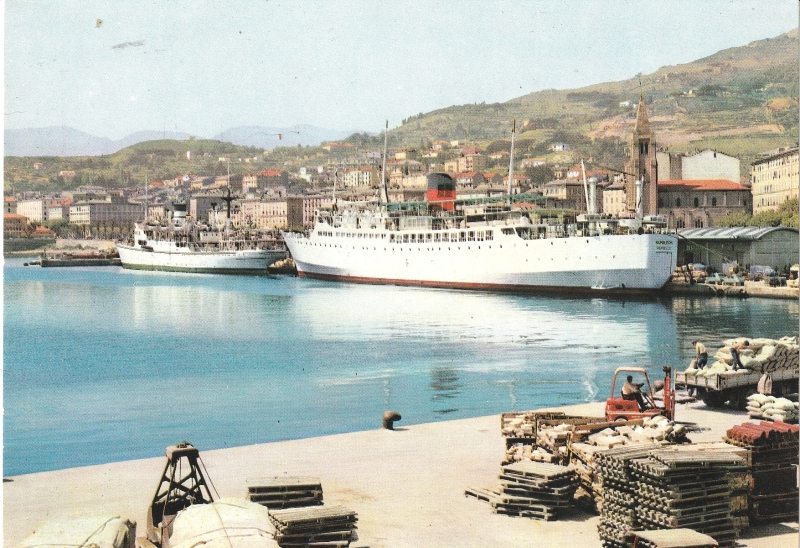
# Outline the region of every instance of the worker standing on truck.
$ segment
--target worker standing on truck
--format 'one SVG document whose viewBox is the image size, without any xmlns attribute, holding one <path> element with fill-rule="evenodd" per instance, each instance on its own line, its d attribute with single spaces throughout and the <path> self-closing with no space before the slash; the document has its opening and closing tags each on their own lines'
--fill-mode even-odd
<svg viewBox="0 0 800 548">
<path fill-rule="evenodd" d="M 644 383 L 633 383 L 633 379 L 632 375 L 627 375 L 626 381 L 621 390 L 623 399 L 630 400 L 636 400 L 640 411 L 644 411 L 646 407 L 640 388 L 642 387 Z"/>
<path fill-rule="evenodd" d="M 696 369 L 700 369 L 704 368 L 707 364 L 708 359 L 708 355 L 707 350 L 703 343 L 696 341 L 692 341 L 692 345 L 695 347 L 696 353 Z"/>
<path fill-rule="evenodd" d="M 749 341 L 747 340 L 742 341 L 742 342 L 735 344 L 730 347 L 730 351 L 732 359 L 732 366 L 734 371 L 744 367 L 741 362 L 739 352 L 744 348 L 749 346 Z"/>
</svg>

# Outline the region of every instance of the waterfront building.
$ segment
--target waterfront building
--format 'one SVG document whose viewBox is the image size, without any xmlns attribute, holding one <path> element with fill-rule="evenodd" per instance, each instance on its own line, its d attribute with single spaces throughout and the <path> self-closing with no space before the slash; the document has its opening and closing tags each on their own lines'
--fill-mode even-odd
<svg viewBox="0 0 800 548">
<path fill-rule="evenodd" d="M 48 206 L 46 214 L 48 220 L 55 220 L 64 219 L 69 220 L 69 209 L 73 201 L 71 198 L 65 198 Z"/>
<path fill-rule="evenodd" d="M 484 174 L 473 171 L 468 172 L 457 173 L 452 176 L 456 183 L 456 188 L 457 194 L 469 193 L 486 182 Z M 421 186 L 427 186 L 427 177 L 425 180 Z"/>
<path fill-rule="evenodd" d="M 83 225 L 91 225 L 100 222 L 109 222 L 123 224 L 131 224 L 141 219 L 144 213 L 143 205 L 129 202 L 111 201 L 89 201 L 87 202 L 79 202 L 72 204 L 69 208 L 69 214 L 70 224 Z"/>
<path fill-rule="evenodd" d="M 15 213 L 4 213 L 3 224 L 3 232 L 4 238 L 11 238 L 22 237 L 27 236 L 28 218 L 23 215 Z"/>
<path fill-rule="evenodd" d="M 512 193 L 516 194 L 520 193 L 522 188 L 530 186 L 531 182 L 530 178 L 526 175 L 521 173 L 515 173 L 511 181 Z M 502 177 L 502 183 L 507 190 L 508 183 L 508 175 Z"/>
<path fill-rule="evenodd" d="M 457 160 L 457 171 L 460 172 L 479 171 L 485 167 L 486 159 L 481 153 L 480 149 L 472 147 L 462 150 L 461 155 Z"/>
<path fill-rule="evenodd" d="M 575 179 L 558 179 L 547 183 L 542 188 L 542 194 L 547 201 L 549 206 L 565 209 L 569 209 L 581 212 L 586 212 L 586 206 L 585 195 L 582 181 Z M 599 186 L 597 187 L 598 192 L 597 203 L 602 203 L 602 194 Z"/>
<path fill-rule="evenodd" d="M 379 184 L 380 178 L 380 172 L 377 167 L 371 166 L 360 166 L 362 167 L 348 169 L 340 178 L 343 187 L 347 188 L 362 187 L 368 187 Z"/>
<path fill-rule="evenodd" d="M 315 213 L 317 209 L 330 207 L 333 202 L 331 195 L 315 195 L 311 196 L 290 196 L 286 198 L 287 208 L 287 223 L 289 230 L 302 230 L 313 227 L 314 223 Z"/>
<path fill-rule="evenodd" d="M 680 153 L 656 152 L 658 180 L 704 180 L 721 179 L 736 182 L 740 182 L 740 159 L 711 149 L 707 149 L 692 155 Z"/>
<path fill-rule="evenodd" d="M 615 181 L 605 188 L 602 192 L 602 200 L 598 199 L 598 204 L 602 202 L 602 213 L 616 217 L 625 216 L 628 212 L 626 199 L 624 182 L 620 181 Z"/>
<path fill-rule="evenodd" d="M 735 227 L 729 228 L 718 227 L 714 228 L 688 228 L 677 231 L 680 236 L 678 244 L 678 265 L 698 262 L 709 266 L 716 271 L 726 273 L 728 266 L 734 263 L 740 266 L 759 265 L 782 269 L 798 262 L 798 229 L 789 227 Z"/>
<path fill-rule="evenodd" d="M 47 214 L 46 209 L 47 207 L 46 200 L 41 198 L 34 199 L 25 199 L 21 200 L 17 203 L 16 212 L 21 215 L 23 215 L 27 218 L 29 222 L 42 222 L 47 220 Z"/>
<path fill-rule="evenodd" d="M 753 200 L 753 214 L 771 210 L 776 210 L 787 200 L 798 197 L 798 181 L 799 175 L 798 146 L 786 148 L 781 148 L 766 154 L 751 164 L 751 188 Z"/>
<path fill-rule="evenodd" d="M 231 213 L 231 221 L 234 226 L 243 227 L 250 227 L 262 229 L 288 229 L 287 214 L 287 201 L 283 199 L 261 200 L 253 200 L 247 199 L 237 203 L 236 211 Z M 227 212 L 223 210 L 216 210 L 216 225 L 224 224 Z"/>
<path fill-rule="evenodd" d="M 752 205 L 749 188 L 730 180 L 672 180 L 660 181 L 658 185 L 658 213 L 667 217 L 669 228 L 702 228 L 713 227 L 722 218 L 732 214 L 750 214 Z"/>
<path fill-rule="evenodd" d="M 198 194 L 191 197 L 189 201 L 189 214 L 192 220 L 202 222 L 209 222 L 209 211 L 218 209 L 226 205 L 220 194 Z"/>
</svg>

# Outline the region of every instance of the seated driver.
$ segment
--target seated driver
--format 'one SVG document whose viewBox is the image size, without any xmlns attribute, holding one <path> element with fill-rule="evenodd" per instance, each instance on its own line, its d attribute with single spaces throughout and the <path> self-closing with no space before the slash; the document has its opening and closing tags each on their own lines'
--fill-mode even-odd
<svg viewBox="0 0 800 548">
<path fill-rule="evenodd" d="M 644 383 L 633 383 L 633 379 L 632 375 L 628 375 L 625 383 L 622 388 L 622 398 L 628 400 L 636 400 L 640 411 L 644 411 L 646 409 L 646 405 L 641 390 L 640 390 Z"/>
</svg>

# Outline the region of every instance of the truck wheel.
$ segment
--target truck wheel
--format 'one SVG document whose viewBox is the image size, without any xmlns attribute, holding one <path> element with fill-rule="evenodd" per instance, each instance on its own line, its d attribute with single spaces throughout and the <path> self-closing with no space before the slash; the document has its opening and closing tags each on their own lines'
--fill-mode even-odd
<svg viewBox="0 0 800 548">
<path fill-rule="evenodd" d="M 721 392 L 714 391 L 707 391 L 700 395 L 700 396 L 705 405 L 712 407 L 718 408 L 723 406 L 725 402 L 725 399 Z"/>
<path fill-rule="evenodd" d="M 740 389 L 731 393 L 729 397 L 729 402 L 731 406 L 739 410 L 745 410 L 747 406 L 747 399 L 749 395 L 749 391 L 746 389 Z"/>
</svg>

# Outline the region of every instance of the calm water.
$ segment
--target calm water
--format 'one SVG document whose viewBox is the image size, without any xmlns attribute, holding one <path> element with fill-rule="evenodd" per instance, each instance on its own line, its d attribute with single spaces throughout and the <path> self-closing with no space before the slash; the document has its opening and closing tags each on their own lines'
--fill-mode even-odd
<svg viewBox="0 0 800 548">
<path fill-rule="evenodd" d="M 729 336 L 779 336 L 798 333 L 798 303 L 794 301 L 677 298 L 631 301 L 545 297 L 329 283 L 286 277 L 271 278 L 130 272 L 117 268 L 57 268 L 22 267 L 22 260 L 9 259 L 4 265 L 4 472 L 6 476 L 83 465 L 162 455 L 165 446 L 187 439 L 202 450 L 376 428 L 385 409 L 400 411 L 404 425 L 605 399 L 615 367 L 632 364 L 648 368 L 652 377 L 661 378 L 661 365 L 684 365 L 693 355 L 689 342 L 696 337 L 713 347 Z"/>
</svg>

